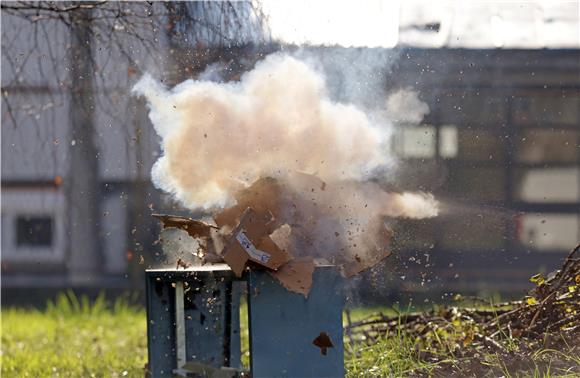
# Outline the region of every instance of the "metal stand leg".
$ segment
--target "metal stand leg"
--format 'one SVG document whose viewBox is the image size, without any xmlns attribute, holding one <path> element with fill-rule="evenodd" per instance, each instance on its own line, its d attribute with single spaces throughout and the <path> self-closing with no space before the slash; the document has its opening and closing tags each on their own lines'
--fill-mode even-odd
<svg viewBox="0 0 580 378">
<path fill-rule="evenodd" d="M 148 276 L 146 282 L 147 298 L 147 314 L 148 322 L 147 326 L 148 344 L 149 373 L 151 377 L 173 377 L 173 371 L 176 359 L 175 342 L 174 312 L 175 308 L 175 290 L 171 287 L 171 282 L 162 280 L 156 277 Z"/>
<path fill-rule="evenodd" d="M 183 281 L 177 281 L 175 284 L 175 315 L 176 337 L 176 365 L 178 369 L 184 365 L 186 361 L 186 344 L 185 325 L 184 302 L 184 288 Z"/>
</svg>

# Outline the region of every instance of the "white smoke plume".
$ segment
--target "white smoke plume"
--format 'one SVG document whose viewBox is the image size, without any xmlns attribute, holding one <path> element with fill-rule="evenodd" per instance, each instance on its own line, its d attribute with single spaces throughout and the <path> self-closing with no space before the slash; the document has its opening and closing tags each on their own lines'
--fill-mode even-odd
<svg viewBox="0 0 580 378">
<path fill-rule="evenodd" d="M 387 114 L 391 120 L 416 124 L 422 121 L 425 116 L 429 113 L 429 106 L 418 98 L 418 93 L 408 88 L 404 88 L 390 94 L 386 101 Z"/>
<path fill-rule="evenodd" d="M 405 193 L 388 193 L 389 198 L 382 203 L 385 207 L 384 214 L 388 216 L 415 219 L 429 218 L 437 216 L 439 212 L 439 204 L 432 194 L 419 192 L 420 193 L 403 192 Z"/>
<path fill-rule="evenodd" d="M 386 216 L 417 218 L 437 216 L 438 203 L 431 195 L 408 193 L 399 194 L 386 192 L 374 184 L 365 181 L 375 172 L 387 167 L 394 162 L 385 149 L 389 136 L 389 128 L 374 125 L 363 111 L 354 106 L 330 101 L 323 77 L 303 62 L 283 54 L 275 54 L 268 57 L 235 83 L 221 83 L 189 80 L 168 91 L 147 75 L 135 86 L 134 91 L 148 98 L 152 123 L 162 139 L 163 156 L 156 162 L 152 172 L 153 183 L 159 188 L 173 195 L 189 209 L 220 209 L 235 203 L 235 193 L 263 177 L 281 178 L 291 186 L 294 171 L 311 174 L 341 190 L 325 192 L 322 202 L 352 203 L 358 217 L 365 211 Z"/>
</svg>

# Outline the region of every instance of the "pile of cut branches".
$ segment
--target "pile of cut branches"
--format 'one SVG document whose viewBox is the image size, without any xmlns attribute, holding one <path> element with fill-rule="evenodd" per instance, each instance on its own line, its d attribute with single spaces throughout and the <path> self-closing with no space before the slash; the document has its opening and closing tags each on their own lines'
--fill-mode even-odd
<svg viewBox="0 0 580 378">
<path fill-rule="evenodd" d="M 492 365 L 485 359 L 491 356 L 499 360 L 503 368 L 512 371 L 527 370 L 532 362 L 537 369 L 538 357 L 544 351 L 558 352 L 562 357 L 555 361 L 571 372 L 580 373 L 579 363 L 580 359 L 580 244 L 567 257 L 561 269 L 547 276 L 537 275 L 529 279 L 537 285 L 523 300 L 496 304 L 488 303 L 476 308 L 457 306 L 443 306 L 427 312 L 387 317 L 379 313 L 347 326 L 347 333 L 351 343 L 363 343 L 369 345 L 379 342 L 384 337 L 402 336 L 412 340 L 420 359 L 442 365 L 452 356 L 454 369 L 458 368 L 458 361 L 468 362 L 468 371 L 462 370 L 460 375 Z M 554 368 L 554 358 L 548 362 Z"/>
</svg>

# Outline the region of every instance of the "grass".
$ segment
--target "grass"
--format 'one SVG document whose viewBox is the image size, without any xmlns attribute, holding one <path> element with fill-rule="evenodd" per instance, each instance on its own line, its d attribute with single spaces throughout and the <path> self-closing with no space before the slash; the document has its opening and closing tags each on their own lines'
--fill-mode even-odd
<svg viewBox="0 0 580 378">
<path fill-rule="evenodd" d="M 434 366 L 421 360 L 415 353 L 415 341 L 402 334 L 391 335 L 370 346 L 345 342 L 345 353 L 347 357 L 345 360 L 345 366 L 347 373 L 347 377 L 403 377 L 411 375 L 419 371 L 429 374 L 432 370 Z"/>
<path fill-rule="evenodd" d="M 462 353 L 470 347 L 458 345 L 457 341 L 464 339 L 465 326 L 459 323 L 454 324 L 455 329 L 446 331 L 440 328 L 430 336 L 426 333 L 420 338 L 415 339 L 407 333 L 402 332 L 403 327 L 400 322 L 398 327 L 392 327 L 396 330 L 371 345 L 367 345 L 361 342 L 357 344 L 350 344 L 345 339 L 345 364 L 348 377 L 487 377 L 522 378 L 526 377 L 541 378 L 565 378 L 580 377 L 580 351 L 568 345 L 561 350 L 547 348 L 538 350 L 523 360 L 515 355 L 501 355 L 491 350 L 480 350 L 476 353 Z M 363 309 L 352 316 L 356 320 L 357 314 L 368 314 L 367 310 Z M 506 343 L 509 353 L 517 348 Z M 405 312 L 399 312 L 401 318 L 405 316 Z M 379 311 L 384 314 L 389 312 Z"/>
<path fill-rule="evenodd" d="M 146 316 L 143 308 L 128 305 L 126 301 L 120 300 L 108 305 L 102 297 L 91 303 L 85 298 L 78 299 L 73 295 L 60 295 L 55 302 L 49 303 L 45 310 L 8 308 L 2 310 L 2 326 L 1 377 L 142 377 L 147 357 L 146 332 Z M 345 339 L 345 363 L 348 377 L 394 377 L 417 376 L 445 376 L 445 370 L 439 369 L 444 363 L 447 369 L 458 366 L 459 360 L 455 359 L 451 351 L 436 363 L 430 362 L 418 352 L 418 342 L 401 332 L 389 335 L 373 345 L 351 344 Z M 525 374 L 512 374 L 501 360 L 492 354 L 482 356 L 482 361 L 490 365 L 490 376 L 502 375 L 506 377 L 573 377 L 557 366 L 546 365 L 546 356 L 553 356 L 554 361 L 574 359 L 580 366 L 580 358 L 576 356 L 560 355 L 561 351 L 545 350 L 537 353 L 538 360 L 543 362 Z M 375 312 L 390 313 L 386 308 L 354 309 L 350 313 L 351 320 L 355 321 Z M 248 365 L 247 336 L 242 339 L 242 349 L 247 352 L 241 357 Z M 242 318 L 246 309 L 242 307 Z"/>
<path fill-rule="evenodd" d="M 453 351 L 439 352 L 437 359 L 430 359 L 434 351 L 425 352 L 421 343 L 402 333 L 388 335 L 372 345 L 357 344 L 352 345 L 345 341 L 345 364 L 347 377 L 472 377 L 537 378 L 568 378 L 579 377 L 580 355 L 576 353 L 564 353 L 558 350 L 544 349 L 537 352 L 527 361 L 516 363 L 492 352 L 482 352 L 477 358 L 456 356 Z"/>
<path fill-rule="evenodd" d="M 31 309 L 2 309 L 2 332 L 1 377 L 142 377 L 146 360 L 146 317 L 143 309 L 131 306 L 120 300 L 108 306 L 102 296 L 91 304 L 85 297 L 79 300 L 73 295 L 61 295 L 43 311 Z"/>
</svg>

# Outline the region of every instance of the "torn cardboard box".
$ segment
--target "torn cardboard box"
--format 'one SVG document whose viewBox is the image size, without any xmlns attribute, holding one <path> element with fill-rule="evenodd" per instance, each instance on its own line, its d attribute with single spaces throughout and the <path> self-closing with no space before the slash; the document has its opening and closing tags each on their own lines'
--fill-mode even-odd
<svg viewBox="0 0 580 378">
<path fill-rule="evenodd" d="M 248 261 L 269 269 L 276 270 L 286 263 L 291 260 L 291 256 L 285 251 L 279 248 L 271 239 L 268 232 L 269 229 L 268 224 L 273 221 L 271 214 L 267 214 L 264 212 L 259 213 L 248 207 L 243 213 L 237 226 L 231 233 L 221 254 L 226 263 L 229 265 L 236 276 L 240 277 Z"/>
<path fill-rule="evenodd" d="M 308 257 L 293 260 L 291 255 L 272 239 L 271 235 L 281 232 L 287 234 L 290 228 L 286 223 L 270 233 L 272 229 L 271 224 L 278 224 L 268 209 L 262 207 L 258 213 L 252 208 L 246 208 L 240 218 L 239 224 L 232 233 L 222 253 L 223 258 L 237 276 L 241 276 L 243 270 L 248 262 L 268 268 L 271 275 L 290 291 L 308 296 L 312 285 L 312 278 L 315 266 L 313 257 Z M 220 221 L 225 222 L 223 216 Z M 226 223 L 231 220 L 227 218 Z"/>
<path fill-rule="evenodd" d="M 352 277 L 376 265 L 390 255 L 389 248 L 393 235 L 385 226 L 384 217 L 378 212 L 366 208 L 366 204 L 350 195 L 348 183 L 327 183 L 312 175 L 301 173 L 294 173 L 291 182 L 268 177 L 259 179 L 250 186 L 238 192 L 235 197 L 236 204 L 213 214 L 216 226 L 184 217 L 157 215 L 166 227 L 179 228 L 200 241 L 206 253 L 202 263 L 225 261 L 239 278 L 246 267 L 265 269 L 288 290 L 307 296 L 312 283 L 312 275 L 316 264 L 312 261 L 323 257 L 341 269 L 343 276 Z"/>
</svg>

